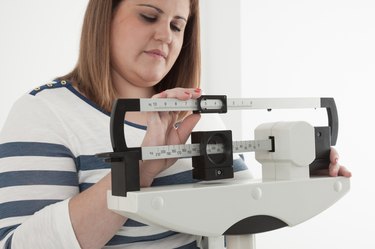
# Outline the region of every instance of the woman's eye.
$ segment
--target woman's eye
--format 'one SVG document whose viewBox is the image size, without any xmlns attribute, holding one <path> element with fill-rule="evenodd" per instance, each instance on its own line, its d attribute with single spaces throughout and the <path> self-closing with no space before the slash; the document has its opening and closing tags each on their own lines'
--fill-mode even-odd
<svg viewBox="0 0 375 249">
<path fill-rule="evenodd" d="M 181 28 L 178 26 L 172 23 L 173 24 L 170 24 L 171 29 L 172 31 L 181 32 Z"/>
<path fill-rule="evenodd" d="M 155 22 L 157 19 L 157 17 L 150 15 L 144 14 L 140 14 L 143 19 L 148 22 Z"/>
</svg>

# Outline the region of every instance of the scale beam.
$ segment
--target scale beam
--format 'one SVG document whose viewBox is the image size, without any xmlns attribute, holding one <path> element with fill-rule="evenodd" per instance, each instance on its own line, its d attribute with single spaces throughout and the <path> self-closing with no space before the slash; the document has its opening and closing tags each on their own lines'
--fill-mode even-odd
<svg viewBox="0 0 375 249">
<path fill-rule="evenodd" d="M 156 146 L 141 147 L 142 156 L 142 160 L 170 159 L 171 158 L 186 158 L 191 157 L 200 156 L 201 146 L 200 144 L 182 144 L 178 145 Z M 266 140 L 257 140 L 235 141 L 232 142 L 233 153 L 253 152 L 258 151 L 273 151 L 273 139 L 268 139 Z M 207 154 L 219 154 L 224 153 L 224 144 L 208 144 L 205 149 L 207 150 Z"/>
<path fill-rule="evenodd" d="M 334 98 L 242 98 L 227 99 L 226 95 L 202 95 L 199 99 L 183 101 L 174 99 L 117 99 L 113 107 L 110 126 L 112 147 L 115 152 L 120 152 L 128 149 L 125 141 L 124 132 L 124 118 L 126 112 L 173 111 L 191 111 L 201 113 L 225 113 L 229 110 L 242 110 L 263 109 L 267 110 L 278 109 L 302 109 L 311 108 L 309 109 L 323 108 L 327 109 L 328 125 L 330 128 L 332 145 L 336 144 L 338 133 L 338 116 Z"/>
</svg>

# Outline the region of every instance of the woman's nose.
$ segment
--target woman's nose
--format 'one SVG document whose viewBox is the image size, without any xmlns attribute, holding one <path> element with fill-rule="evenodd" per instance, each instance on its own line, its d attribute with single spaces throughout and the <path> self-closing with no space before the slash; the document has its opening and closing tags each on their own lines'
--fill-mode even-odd
<svg viewBox="0 0 375 249">
<path fill-rule="evenodd" d="M 155 32 L 155 38 L 156 40 L 161 41 L 165 43 L 170 44 L 172 41 L 172 31 L 169 23 L 165 23 L 163 22 L 158 25 Z"/>
</svg>

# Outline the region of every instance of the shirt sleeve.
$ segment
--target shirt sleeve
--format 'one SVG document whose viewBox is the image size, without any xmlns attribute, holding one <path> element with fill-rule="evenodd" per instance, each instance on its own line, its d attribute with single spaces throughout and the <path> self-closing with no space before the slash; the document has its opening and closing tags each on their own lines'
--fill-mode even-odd
<svg viewBox="0 0 375 249">
<path fill-rule="evenodd" d="M 46 102 L 36 96 L 27 94 L 18 100 L 13 107 L 0 134 L 0 249 L 38 248 L 42 249 L 47 248 L 51 249 L 58 248 L 81 248 L 76 238 L 70 221 L 68 205 L 68 199 L 79 193 L 78 176 L 75 161 L 75 157 L 70 149 L 69 137 L 57 113 L 52 110 Z"/>
<path fill-rule="evenodd" d="M 69 200 L 65 200 L 52 205 L 48 206 L 35 213 L 31 219 L 27 219 L 23 224 L 16 229 L 12 237 L 12 248 L 18 249 L 19 248 L 58 248 L 64 249 L 65 248 L 80 249 L 79 242 L 75 239 L 75 235 L 70 220 L 68 205 Z"/>
</svg>

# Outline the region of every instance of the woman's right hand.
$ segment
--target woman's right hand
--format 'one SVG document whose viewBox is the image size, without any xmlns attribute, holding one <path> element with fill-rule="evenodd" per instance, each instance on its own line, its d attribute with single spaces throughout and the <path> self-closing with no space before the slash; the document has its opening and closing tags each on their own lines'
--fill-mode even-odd
<svg viewBox="0 0 375 249">
<path fill-rule="evenodd" d="M 157 146 L 181 144 L 185 144 L 195 126 L 200 118 L 200 114 L 190 114 L 182 120 L 177 120 L 179 112 L 176 111 L 172 112 L 147 112 L 147 131 L 141 146 Z M 143 161 L 140 165 L 140 179 L 142 187 L 150 186 L 155 176 L 172 165 L 177 159 L 161 159 L 157 160 Z M 175 88 L 164 91 L 153 96 L 152 98 L 173 98 L 183 100 L 195 99 L 201 96 L 201 91 L 198 89 Z M 175 126 L 178 121 L 178 127 Z"/>
</svg>

